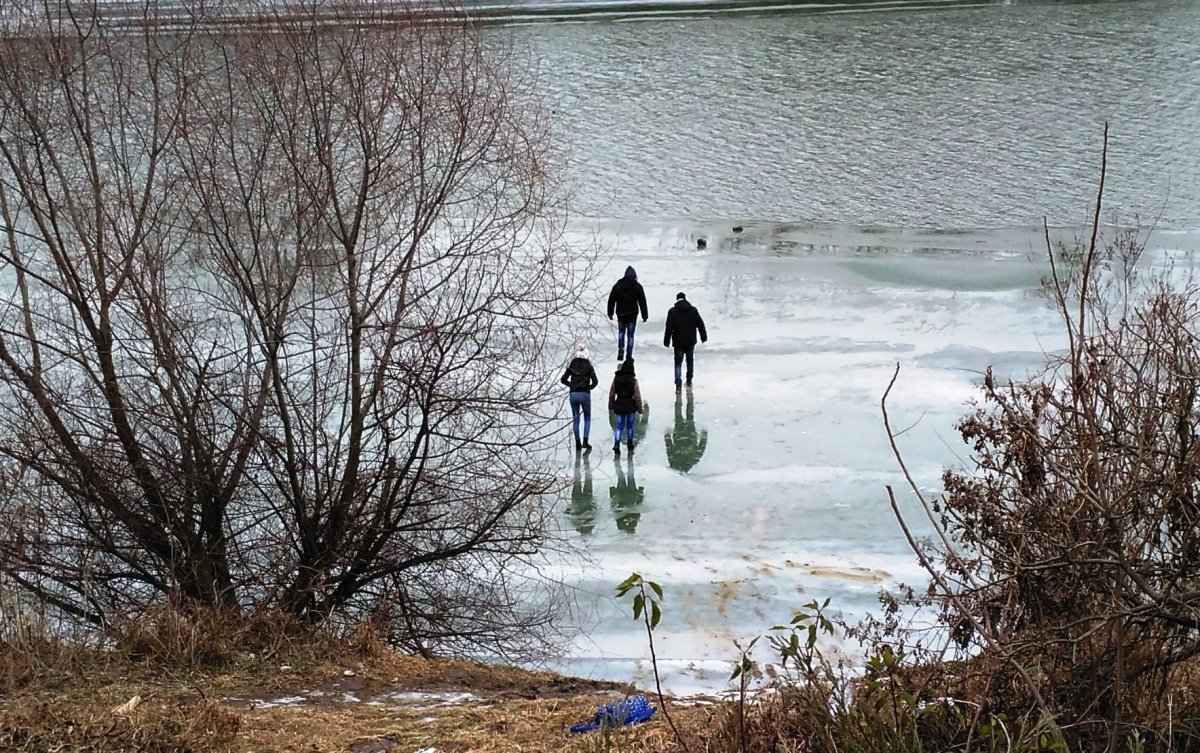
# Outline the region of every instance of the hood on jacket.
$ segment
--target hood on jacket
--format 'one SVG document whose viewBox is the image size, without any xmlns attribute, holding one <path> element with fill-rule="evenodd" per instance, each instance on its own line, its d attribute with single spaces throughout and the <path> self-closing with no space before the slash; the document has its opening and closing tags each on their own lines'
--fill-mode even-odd
<svg viewBox="0 0 1200 753">
<path fill-rule="evenodd" d="M 637 275 L 636 270 L 631 265 L 626 268 L 624 275 L 624 278 L 626 279 L 637 280 Z"/>
<path fill-rule="evenodd" d="M 679 298 L 675 303 L 673 308 L 678 309 L 688 309 L 693 307 L 685 298 Z"/>
<path fill-rule="evenodd" d="M 634 360 L 631 356 L 623 362 L 618 368 L 616 372 L 618 374 L 622 374 L 635 375 L 634 364 Z"/>
</svg>

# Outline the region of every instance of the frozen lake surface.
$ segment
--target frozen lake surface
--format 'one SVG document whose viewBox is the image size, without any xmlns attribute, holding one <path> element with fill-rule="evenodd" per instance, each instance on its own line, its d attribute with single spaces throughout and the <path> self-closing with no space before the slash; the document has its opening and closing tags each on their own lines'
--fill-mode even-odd
<svg viewBox="0 0 1200 753">
<path fill-rule="evenodd" d="M 936 493 L 943 468 L 966 455 L 954 428 L 989 364 L 999 377 L 1020 377 L 1039 368 L 1062 341 L 1055 316 L 1038 292 L 1044 268 L 1035 231 L 998 233 L 973 249 L 916 251 L 861 242 L 874 235 L 846 229 L 748 226 L 740 233 L 690 224 L 600 223 L 601 236 L 611 243 L 610 283 L 631 263 L 646 287 L 651 320 L 638 326 L 635 360 L 643 394 L 650 404 L 636 451 L 614 460 L 604 400 L 616 364 L 613 327 L 597 315 L 589 344 L 602 381 L 594 400 L 593 452 L 576 457 L 566 433 L 561 458 L 564 476 L 573 483 L 562 503 L 564 529 L 586 547 L 596 561 L 567 573 L 580 604 L 583 624 L 566 659 L 557 668 L 588 676 L 651 682 L 644 630 L 630 619 L 629 605 L 612 600 L 613 586 L 634 570 L 662 584 L 667 593 L 656 641 L 668 686 L 680 693 L 722 689 L 736 640 L 745 641 L 788 619 L 807 600 L 831 598 L 831 607 L 851 621 L 876 608 L 880 589 L 925 580 L 888 506 L 885 485 L 892 484 L 918 531 L 927 531 L 888 447 L 879 402 L 897 364 L 902 370 L 888 403 L 893 426 L 907 429 L 898 441 L 919 484 Z M 662 343 L 665 313 L 681 290 L 705 317 L 710 340 L 697 348 L 695 386 L 679 396 L 674 392 L 671 353 Z M 709 240 L 706 250 L 695 250 L 698 236 Z"/>
<path fill-rule="evenodd" d="M 652 318 L 638 327 L 637 372 L 651 409 L 635 456 L 613 461 L 610 438 L 595 430 L 591 456 L 576 463 L 565 428 L 560 461 L 566 489 L 561 525 L 596 561 L 568 569 L 581 623 L 560 670 L 651 684 L 644 631 L 611 596 L 614 585 L 635 570 L 667 589 L 657 640 L 669 687 L 679 692 L 723 689 L 736 640 L 758 636 L 813 598 L 825 598 L 850 621 L 876 608 L 880 589 L 924 580 L 887 505 L 887 483 L 916 516 L 882 426 L 879 401 L 898 362 L 902 369 L 889 404 L 907 462 L 922 486 L 936 492 L 943 468 L 966 457 L 954 427 L 989 364 L 1000 377 L 1025 375 L 1062 344 L 1055 317 L 1038 293 L 1045 255 L 1040 223 L 1079 228 L 1094 208 L 1102 129 L 1111 124 L 1104 221 L 1153 225 L 1151 264 L 1174 251 L 1186 268 L 1200 241 L 1200 7 L 1190 0 L 1022 3 L 890 12 L 761 15 L 517 26 L 506 32 L 530 47 L 541 66 L 576 199 L 572 230 L 579 240 L 599 239 L 607 266 L 596 289 L 598 313 L 612 282 L 632 263 L 646 287 Z M 696 386 L 676 403 L 670 352 L 661 345 L 664 316 L 681 289 L 705 316 L 711 340 L 698 348 Z M 613 326 L 599 312 L 586 332 L 602 382 L 593 414 L 604 427 L 603 397 L 616 364 Z"/>
</svg>

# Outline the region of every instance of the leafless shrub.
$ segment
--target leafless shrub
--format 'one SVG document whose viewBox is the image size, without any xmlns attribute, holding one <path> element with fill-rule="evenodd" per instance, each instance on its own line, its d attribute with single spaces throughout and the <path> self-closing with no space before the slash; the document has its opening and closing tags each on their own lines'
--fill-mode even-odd
<svg viewBox="0 0 1200 753">
<path fill-rule="evenodd" d="M 1200 365 L 1200 288 L 1190 279 L 1168 271 L 1138 280 L 1136 262 L 1144 243 L 1136 233 L 1122 232 L 1105 244 L 1099 233 L 1103 171 L 1091 238 L 1072 248 L 1047 246 L 1052 269 L 1046 288 L 1063 321 L 1069 347 L 1040 374 L 1024 382 L 1003 384 L 986 372 L 979 404 L 957 427 L 972 451 L 970 465 L 944 473 L 944 496 L 928 503 L 913 483 L 936 534 L 929 543 L 909 538 L 932 576 L 932 599 L 943 606 L 943 623 L 975 665 L 991 675 L 985 698 L 995 708 L 1038 708 L 1058 721 L 1073 749 L 1116 750 L 1139 744 L 1155 750 L 1191 750 L 1200 747 L 1193 724 L 1198 710 L 1185 678 L 1200 647 L 1200 516 L 1195 493 L 1200 482 L 1200 411 L 1196 402 Z"/>
<path fill-rule="evenodd" d="M 529 595 L 544 584 L 527 574 L 547 540 L 547 494 L 556 482 L 545 460 L 549 384 L 540 365 L 546 343 L 572 310 L 589 273 L 587 258 L 560 243 L 563 192 L 550 171 L 555 158 L 529 69 L 502 42 L 465 21 L 323 3 L 235 7 L 256 22 L 230 25 L 217 2 L 202 15 L 145 3 L 134 18 L 105 16 L 102 4 L 23 1 L 0 39 L 0 278 L 7 289 L 0 315 L 0 577 L 76 620 L 102 625 L 168 600 L 237 612 L 281 611 L 311 623 L 385 616 L 394 642 L 421 650 L 472 652 L 479 644 L 526 651 L 551 610 Z"/>
</svg>

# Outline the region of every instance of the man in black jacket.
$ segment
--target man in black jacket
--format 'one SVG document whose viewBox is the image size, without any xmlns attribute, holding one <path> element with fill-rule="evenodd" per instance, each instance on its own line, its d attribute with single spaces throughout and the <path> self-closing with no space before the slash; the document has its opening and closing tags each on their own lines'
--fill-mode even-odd
<svg viewBox="0 0 1200 753">
<path fill-rule="evenodd" d="M 634 334 L 639 308 L 643 322 L 648 321 L 648 310 L 643 287 L 637 280 L 637 275 L 633 266 L 628 266 L 623 277 L 613 285 L 607 304 L 607 313 L 610 320 L 616 316 L 618 327 L 617 343 L 618 347 L 617 361 L 624 361 L 626 356 L 632 358 L 634 354 Z M 629 344 L 626 349 L 626 336 Z"/>
<path fill-rule="evenodd" d="M 664 346 L 674 346 L 674 373 L 676 392 L 682 391 L 681 366 L 686 358 L 686 384 L 690 387 L 693 381 L 694 369 L 694 351 L 698 333 L 700 342 L 707 342 L 707 334 L 703 320 L 698 310 L 687 301 L 684 292 L 678 292 L 674 306 L 668 311 L 664 337 Z"/>
</svg>

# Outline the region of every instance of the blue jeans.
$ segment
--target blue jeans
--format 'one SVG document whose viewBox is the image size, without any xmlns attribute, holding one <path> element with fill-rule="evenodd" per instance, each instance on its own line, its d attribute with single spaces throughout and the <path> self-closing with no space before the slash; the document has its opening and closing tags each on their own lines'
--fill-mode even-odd
<svg viewBox="0 0 1200 753">
<path fill-rule="evenodd" d="M 682 385 L 681 373 L 683 363 L 686 357 L 686 378 L 689 384 L 693 380 L 694 372 L 694 353 L 695 345 L 687 348 L 674 347 L 674 377 L 676 386 Z"/>
<path fill-rule="evenodd" d="M 572 421 L 573 431 L 576 443 L 581 443 L 579 427 L 581 414 L 583 418 L 583 432 L 582 437 L 584 441 L 590 436 L 591 416 L 591 393 L 587 391 L 570 392 L 569 400 L 572 412 Z"/>
<path fill-rule="evenodd" d="M 636 327 L 637 319 L 636 316 L 630 319 L 618 318 L 618 328 L 617 341 L 619 353 L 624 353 L 626 357 L 632 358 L 634 350 L 634 334 Z M 626 337 L 628 342 L 626 347 Z"/>
<path fill-rule="evenodd" d="M 616 417 L 616 427 L 614 431 L 614 444 L 619 444 L 621 440 L 622 434 L 624 434 L 627 444 L 633 443 L 635 420 L 638 413 L 630 413 L 628 414 L 618 414 Z"/>
</svg>

